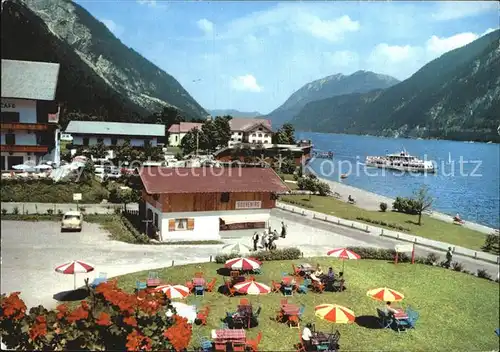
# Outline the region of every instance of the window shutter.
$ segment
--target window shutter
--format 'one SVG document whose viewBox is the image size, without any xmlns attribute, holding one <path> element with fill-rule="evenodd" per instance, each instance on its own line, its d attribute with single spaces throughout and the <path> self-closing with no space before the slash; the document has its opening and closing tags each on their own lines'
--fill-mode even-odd
<svg viewBox="0 0 500 352">
<path fill-rule="evenodd" d="M 194 230 L 194 218 L 189 218 L 187 222 L 187 229 L 190 230 Z"/>
<path fill-rule="evenodd" d="M 175 231 L 175 220 L 173 219 L 169 219 L 169 227 L 168 225 L 169 231 Z"/>
</svg>

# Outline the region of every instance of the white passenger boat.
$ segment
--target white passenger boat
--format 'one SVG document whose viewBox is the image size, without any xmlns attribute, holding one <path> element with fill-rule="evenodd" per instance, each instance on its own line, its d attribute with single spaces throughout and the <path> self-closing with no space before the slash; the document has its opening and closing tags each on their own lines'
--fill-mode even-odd
<svg viewBox="0 0 500 352">
<path fill-rule="evenodd" d="M 403 149 L 400 153 L 388 154 L 385 156 L 367 156 L 365 163 L 367 166 L 381 168 L 412 172 L 418 172 L 433 173 L 437 170 L 432 161 L 422 160 L 416 157 L 411 155 Z"/>
</svg>

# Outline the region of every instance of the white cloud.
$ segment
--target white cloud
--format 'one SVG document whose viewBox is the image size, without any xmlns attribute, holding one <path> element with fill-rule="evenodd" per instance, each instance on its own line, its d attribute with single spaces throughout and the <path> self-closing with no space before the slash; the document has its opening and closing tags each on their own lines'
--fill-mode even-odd
<svg viewBox="0 0 500 352">
<path fill-rule="evenodd" d="M 155 7 L 157 5 L 157 1 L 155 0 L 137 0 L 138 3 L 142 5 L 146 5 L 151 7 Z"/>
<path fill-rule="evenodd" d="M 367 60 L 368 62 L 388 65 L 400 63 L 411 59 L 416 50 L 416 48 L 409 45 L 400 46 L 396 45 L 390 45 L 386 43 L 381 43 L 376 46 L 370 54 Z"/>
<path fill-rule="evenodd" d="M 204 35 L 209 35 L 213 33 L 214 29 L 214 24 L 210 21 L 204 18 L 197 21 L 197 26 L 206 34 Z"/>
<path fill-rule="evenodd" d="M 446 38 L 441 38 L 437 36 L 433 35 L 426 43 L 426 50 L 429 55 L 436 57 L 440 56 L 446 52 L 459 48 L 466 45 L 479 38 L 479 35 L 469 32 L 462 33 Z"/>
<path fill-rule="evenodd" d="M 332 12 L 333 7 L 318 5 L 313 7 L 298 3 L 286 3 L 284 4 L 279 4 L 266 11 L 254 12 L 246 16 L 239 18 L 228 23 L 227 30 L 219 36 L 222 39 L 230 39 L 239 38 L 259 32 L 264 32 L 270 35 L 275 35 L 283 31 L 305 33 L 317 38 L 333 42 L 342 40 L 346 33 L 358 31 L 360 27 L 360 23 L 352 19 L 346 15 L 336 17 Z"/>
<path fill-rule="evenodd" d="M 359 62 L 359 55 L 355 52 L 347 50 L 341 50 L 343 51 L 338 51 L 331 53 L 326 53 L 325 55 L 331 62 L 333 64 L 337 67 L 342 67 L 357 66 Z"/>
<path fill-rule="evenodd" d="M 438 3 L 437 10 L 430 15 L 435 20 L 440 21 L 444 21 L 460 19 L 475 16 L 486 12 L 499 11 L 500 7 L 499 3 L 496 1 L 443 1 Z"/>
<path fill-rule="evenodd" d="M 113 20 L 109 19 L 101 19 L 100 21 L 104 24 L 105 24 L 108 29 L 116 36 L 120 36 L 124 32 L 124 28 L 121 26 L 117 24 Z"/>
<path fill-rule="evenodd" d="M 262 87 L 258 84 L 256 79 L 253 75 L 249 74 L 231 78 L 231 87 L 235 90 L 253 92 L 260 92 L 262 91 Z"/>
</svg>

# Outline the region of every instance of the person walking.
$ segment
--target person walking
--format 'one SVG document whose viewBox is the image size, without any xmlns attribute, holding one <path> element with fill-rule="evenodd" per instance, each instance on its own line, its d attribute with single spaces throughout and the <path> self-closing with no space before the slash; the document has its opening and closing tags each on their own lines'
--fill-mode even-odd
<svg viewBox="0 0 500 352">
<path fill-rule="evenodd" d="M 282 238 L 286 238 L 286 233 L 287 231 L 285 223 L 282 220 L 281 236 Z"/>
<path fill-rule="evenodd" d="M 453 247 L 449 247 L 447 252 L 446 255 L 446 259 L 445 266 L 448 268 L 450 268 L 452 260 L 453 255 L 452 248 Z"/>
<path fill-rule="evenodd" d="M 253 242 L 253 247 L 254 251 L 257 251 L 257 248 L 259 240 L 259 235 L 257 231 L 256 231 L 253 236 L 252 238 Z"/>
</svg>

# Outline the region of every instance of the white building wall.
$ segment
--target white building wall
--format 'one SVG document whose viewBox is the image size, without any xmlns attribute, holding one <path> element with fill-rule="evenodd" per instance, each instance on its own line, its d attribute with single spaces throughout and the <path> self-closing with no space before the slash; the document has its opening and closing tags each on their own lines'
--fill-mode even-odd
<svg viewBox="0 0 500 352">
<path fill-rule="evenodd" d="M 220 239 L 219 229 L 220 225 L 219 219 L 222 217 L 229 218 L 232 216 L 237 217 L 248 214 L 252 214 L 262 215 L 262 217 L 268 221 L 270 217 L 270 209 L 250 209 L 246 210 L 217 211 L 197 212 L 187 212 L 163 213 L 161 218 L 161 228 L 160 232 L 162 241 L 195 241 L 216 240 Z M 169 231 L 169 220 L 174 219 L 188 219 L 193 217 L 194 221 L 194 230 L 173 231 Z"/>
<path fill-rule="evenodd" d="M 37 145 L 37 141 L 36 134 L 34 133 L 30 133 L 23 131 L 14 131 L 15 137 L 15 145 L 28 145 L 33 146 Z M 0 139 L 0 144 L 6 144 L 5 139 L 5 135 L 9 133 L 1 132 Z"/>
<path fill-rule="evenodd" d="M 73 139 L 72 145 L 83 145 L 83 138 L 89 138 L 89 146 L 97 144 L 99 138 L 102 138 L 105 146 L 112 146 L 112 141 L 113 137 L 106 137 L 108 136 L 101 137 L 91 136 L 85 137 L 81 135 L 72 135 Z M 145 139 L 135 138 L 131 138 L 130 141 L 131 146 L 138 147 L 143 147 Z M 153 137 L 150 141 L 153 147 L 157 146 L 157 137 Z M 125 142 L 125 138 L 117 138 L 117 145 L 121 145 Z"/>
<path fill-rule="evenodd" d="M 184 133 L 170 133 L 169 136 L 169 146 L 175 147 L 180 145 L 182 140 L 185 136 L 188 133 Z"/>
<path fill-rule="evenodd" d="M 36 104 L 36 100 L 13 99 L 9 99 L 1 98 L 1 112 L 6 111 L 19 112 L 19 123 L 37 123 Z"/>
</svg>

